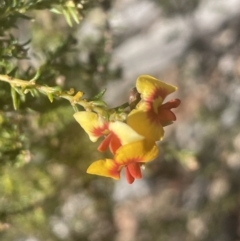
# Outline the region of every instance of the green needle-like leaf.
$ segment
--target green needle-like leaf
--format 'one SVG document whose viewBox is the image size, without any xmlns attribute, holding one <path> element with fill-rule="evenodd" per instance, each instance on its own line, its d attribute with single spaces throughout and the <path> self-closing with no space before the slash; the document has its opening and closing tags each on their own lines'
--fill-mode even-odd
<svg viewBox="0 0 240 241">
<path fill-rule="evenodd" d="M 14 87 L 11 87 L 11 94 L 13 102 L 14 109 L 17 110 L 19 106 L 19 101 L 16 90 Z"/>
<path fill-rule="evenodd" d="M 69 26 L 72 27 L 72 23 L 69 12 L 67 10 L 63 9 L 63 13 L 66 20 Z"/>
</svg>

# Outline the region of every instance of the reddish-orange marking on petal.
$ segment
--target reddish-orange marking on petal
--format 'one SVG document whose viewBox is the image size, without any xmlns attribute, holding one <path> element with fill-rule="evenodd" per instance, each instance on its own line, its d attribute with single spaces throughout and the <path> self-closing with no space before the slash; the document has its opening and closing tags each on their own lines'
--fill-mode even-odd
<svg viewBox="0 0 240 241">
<path fill-rule="evenodd" d="M 155 125 L 159 125 L 160 123 L 159 117 L 159 113 L 156 113 L 154 110 L 152 103 L 153 102 L 145 102 L 146 108 L 146 114 L 148 119 L 151 123 Z M 159 108 L 161 108 L 161 105 L 158 109 L 158 112 L 159 112 Z"/>
<path fill-rule="evenodd" d="M 109 170 L 109 173 L 113 176 L 119 176 L 120 174 L 121 168 L 117 163 L 113 161 L 114 162 L 113 165 L 114 163 L 113 167 Z"/>
<path fill-rule="evenodd" d="M 157 99 L 159 96 L 163 99 L 161 100 L 164 100 L 168 94 L 167 90 L 166 90 L 162 88 L 155 88 L 154 90 L 147 99 L 144 100 L 151 102 L 155 100 L 153 99 Z"/>
<path fill-rule="evenodd" d="M 160 124 L 159 123 L 158 114 L 154 112 L 153 108 L 149 109 L 146 113 L 148 118 L 150 122 L 156 125 Z"/>
<path fill-rule="evenodd" d="M 92 135 L 98 137 L 99 137 L 106 134 L 107 133 L 105 133 L 107 129 L 108 131 L 108 124 L 106 121 L 102 126 L 94 127 L 92 131 Z"/>
</svg>

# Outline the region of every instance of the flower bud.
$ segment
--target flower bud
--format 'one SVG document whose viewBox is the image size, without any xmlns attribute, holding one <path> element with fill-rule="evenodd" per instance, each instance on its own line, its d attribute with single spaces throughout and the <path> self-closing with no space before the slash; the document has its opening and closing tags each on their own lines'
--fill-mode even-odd
<svg viewBox="0 0 240 241">
<path fill-rule="evenodd" d="M 128 102 L 131 110 L 134 109 L 140 100 L 141 98 L 140 99 L 140 94 L 134 86 L 133 90 L 132 88 L 129 94 L 129 100 Z"/>
</svg>

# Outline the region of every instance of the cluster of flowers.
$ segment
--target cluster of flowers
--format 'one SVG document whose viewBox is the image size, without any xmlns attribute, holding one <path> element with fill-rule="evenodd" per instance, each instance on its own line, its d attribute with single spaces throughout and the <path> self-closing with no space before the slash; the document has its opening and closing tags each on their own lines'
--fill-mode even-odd
<svg viewBox="0 0 240 241">
<path fill-rule="evenodd" d="M 94 142 L 101 136 L 105 137 L 97 149 L 104 152 L 108 146 L 113 156 L 111 159 L 102 159 L 94 162 L 87 168 L 87 173 L 108 177 L 118 180 L 122 169 L 125 169 L 125 174 L 128 184 L 133 183 L 135 179 L 139 179 L 142 177 L 141 166 L 157 157 L 158 153 L 158 148 L 155 142 L 162 140 L 164 133 L 163 127 L 173 123 L 176 119 L 175 114 L 170 110 L 177 107 L 181 104 L 179 99 L 173 99 L 163 104 L 164 99 L 170 94 L 177 90 L 177 87 L 164 83 L 149 75 L 140 75 L 136 82 L 136 94 L 133 99 L 138 102 L 134 105 L 128 104 L 131 108 L 127 113 L 125 109 L 120 113 L 101 114 L 94 112 L 83 111 L 75 113 L 74 117 L 89 136 L 90 140 Z M 139 95 L 139 99 L 135 96 Z"/>
</svg>

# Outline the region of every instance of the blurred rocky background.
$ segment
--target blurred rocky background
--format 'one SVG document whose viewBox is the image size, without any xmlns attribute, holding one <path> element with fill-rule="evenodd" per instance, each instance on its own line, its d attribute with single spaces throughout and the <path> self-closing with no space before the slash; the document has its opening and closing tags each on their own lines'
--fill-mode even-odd
<svg viewBox="0 0 240 241">
<path fill-rule="evenodd" d="M 61 100 L 51 103 L 43 96 L 36 98 L 29 97 L 21 103 L 19 111 L 13 111 L 9 86 L 0 82 L 0 240 L 9 241 L 57 241 L 61 240 L 82 241 L 240 241 L 240 0 L 101 0 L 87 2 L 83 9 L 81 23 L 70 28 L 63 17 L 52 13 L 47 10 L 29 11 L 28 15 L 35 18 L 34 23 L 20 18 L 17 22 L 17 27 L 9 30 L 8 35 L 16 37 L 21 44 L 31 39 L 27 53 L 28 59 L 9 60 L 2 56 L 0 70 L 0 74 L 10 67 L 4 65 L 8 60 L 11 66 L 18 65 L 18 77 L 29 79 L 33 70 L 41 66 L 43 76 L 39 83 L 51 85 L 59 85 L 66 90 L 72 87 L 84 91 L 87 96 L 92 96 L 107 86 L 105 98 L 111 107 L 126 101 L 129 91 L 134 85 L 138 75 L 147 74 L 152 75 L 168 83 L 178 86 L 178 90 L 173 96 L 181 99 L 183 104 L 176 110 L 177 122 L 166 128 L 166 137 L 159 145 L 161 152 L 158 159 L 146 166 L 144 178 L 129 186 L 124 179 L 117 182 L 110 179 L 88 175 L 84 172 L 90 163 L 102 155 L 96 152 L 96 145 L 91 142 L 72 117 L 73 111 L 69 104 Z M 6 49 L 6 40 L 0 37 L 1 49 Z"/>
</svg>

